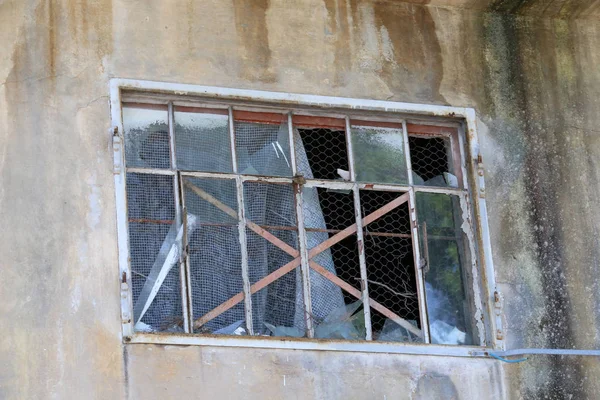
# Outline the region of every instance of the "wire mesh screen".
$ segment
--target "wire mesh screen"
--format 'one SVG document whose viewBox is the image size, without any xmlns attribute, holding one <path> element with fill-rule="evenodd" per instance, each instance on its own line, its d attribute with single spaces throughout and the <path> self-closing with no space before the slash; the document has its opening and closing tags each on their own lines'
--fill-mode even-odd
<svg viewBox="0 0 600 400">
<path fill-rule="evenodd" d="M 240 173 L 254 175 L 287 176 L 291 176 L 292 171 L 290 158 L 289 133 L 287 119 L 282 116 L 282 120 L 281 124 L 274 124 L 247 122 L 235 121 L 234 126 L 238 164 L 238 169 Z"/>
<path fill-rule="evenodd" d="M 230 147 L 230 140 L 228 118 L 228 114 L 219 114 L 204 112 L 185 112 L 176 110 L 174 114 L 175 124 L 175 139 L 177 163 L 177 168 L 181 170 L 188 170 L 216 172 L 232 172 L 232 159 Z"/>
<path fill-rule="evenodd" d="M 178 263 L 171 264 L 167 263 L 167 255 L 175 245 L 176 228 L 174 223 L 175 211 L 173 192 L 173 177 L 147 174 L 128 173 L 126 178 L 127 182 L 127 191 L 129 231 L 129 246 L 131 263 L 135 329 L 139 331 L 182 331 L 182 306 Z M 154 298 L 151 293 L 156 286 L 160 287 Z M 163 282 L 161 272 L 166 275 Z"/>
<path fill-rule="evenodd" d="M 189 236 L 188 240 L 190 281 L 193 316 L 196 320 L 237 294 L 243 292 L 243 282 L 241 266 L 241 255 L 238 225 L 236 184 L 234 180 L 184 177 L 183 180 L 186 211 L 189 221 L 196 221 L 194 225 L 188 228 Z M 201 326 L 196 326 L 195 332 L 205 333 L 232 334 L 239 329 L 245 329 L 245 315 L 243 301 Z"/>
<path fill-rule="evenodd" d="M 453 173 L 451 154 L 450 139 L 442 137 L 409 136 L 409 143 L 411 155 L 411 161 L 413 173 L 413 181 L 415 185 L 436 186 L 445 186 L 458 187 L 458 179 Z"/>
<path fill-rule="evenodd" d="M 299 135 L 305 151 L 310 161 L 310 172 L 313 178 L 318 179 L 341 179 L 348 176 L 348 158 L 347 154 L 345 132 L 342 130 L 334 130 L 322 128 L 314 128 L 310 129 L 298 129 Z M 306 176 L 310 173 L 306 168 L 306 163 L 298 162 L 298 171 Z"/>
<path fill-rule="evenodd" d="M 170 151 L 168 121 L 168 115 L 166 109 L 148 109 L 124 106 L 123 109 L 123 114 L 125 145 L 125 151 L 126 165 L 130 167 L 153 168 L 170 168 Z"/>
</svg>

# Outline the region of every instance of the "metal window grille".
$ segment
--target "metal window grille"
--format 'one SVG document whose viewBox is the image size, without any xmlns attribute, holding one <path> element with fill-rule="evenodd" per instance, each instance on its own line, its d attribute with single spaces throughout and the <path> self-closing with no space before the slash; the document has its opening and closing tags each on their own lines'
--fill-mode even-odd
<svg viewBox="0 0 600 400">
<path fill-rule="evenodd" d="M 215 108 L 123 103 L 129 245 L 134 331 L 382 341 L 470 344 L 482 335 L 474 321 L 474 299 L 469 288 L 477 282 L 468 267 L 473 260 L 473 243 L 463 229 L 468 192 L 463 186 L 458 130 L 454 128 L 341 118 L 296 115 L 291 111 L 255 112 L 224 105 Z"/>
</svg>

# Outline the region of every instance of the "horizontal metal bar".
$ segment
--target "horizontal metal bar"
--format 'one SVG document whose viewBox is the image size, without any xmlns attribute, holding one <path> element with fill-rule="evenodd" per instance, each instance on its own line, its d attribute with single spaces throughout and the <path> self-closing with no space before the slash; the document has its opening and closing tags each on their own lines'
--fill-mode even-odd
<svg viewBox="0 0 600 400">
<path fill-rule="evenodd" d="M 413 186 L 415 192 L 438 193 L 442 194 L 457 195 L 461 195 L 467 192 L 465 189 L 457 188 L 446 187 L 424 186 Z"/>
<path fill-rule="evenodd" d="M 402 113 L 461 118 L 466 117 L 469 109 L 462 107 L 454 107 L 429 104 L 419 104 L 400 102 L 374 100 L 300 94 L 285 92 L 278 92 L 230 88 L 161 82 L 130 79 L 112 78 L 110 82 L 111 88 L 141 91 L 168 92 L 182 95 L 218 98 L 223 101 L 232 100 L 248 100 L 291 104 L 298 104 L 323 108 L 336 108 L 383 111 L 393 113 Z"/>
<path fill-rule="evenodd" d="M 160 224 L 169 224 L 169 225 L 174 223 L 174 220 L 159 220 L 155 219 L 139 218 L 129 218 L 128 221 L 130 223 L 139 223 Z"/>
<path fill-rule="evenodd" d="M 430 356 L 455 357 L 482 358 L 481 362 L 495 363 L 494 359 L 489 361 L 484 353 L 490 349 L 479 347 L 429 344 L 394 342 L 329 340 L 319 339 L 274 337 L 262 336 L 258 338 L 250 336 L 233 336 L 197 334 L 191 335 L 168 333 L 135 333 L 128 342 L 132 345 L 139 344 L 161 344 L 189 346 L 193 345 L 223 347 L 236 347 L 293 350 L 328 351 L 400 354 Z"/>
<path fill-rule="evenodd" d="M 145 168 L 131 167 L 127 167 L 126 169 L 127 173 L 153 174 L 158 175 L 167 175 L 172 176 L 176 174 L 175 170 L 167 169 Z"/>
</svg>

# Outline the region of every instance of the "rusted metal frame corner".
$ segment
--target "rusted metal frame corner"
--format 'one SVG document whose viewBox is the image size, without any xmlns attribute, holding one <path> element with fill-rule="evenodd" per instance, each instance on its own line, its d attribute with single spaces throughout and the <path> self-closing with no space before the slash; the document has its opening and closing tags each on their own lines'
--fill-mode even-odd
<svg viewBox="0 0 600 400">
<path fill-rule="evenodd" d="M 178 174 L 176 172 L 173 176 L 173 197 L 175 212 L 175 219 L 176 233 L 182 225 L 183 227 L 183 233 L 179 243 L 175 243 L 179 248 L 179 278 L 182 307 L 183 326 L 186 333 L 190 333 L 190 315 L 189 310 L 190 300 L 188 296 L 189 293 L 187 289 L 188 285 L 186 267 L 186 262 L 184 254 L 184 250 L 186 246 L 187 238 L 187 222 L 183 223 L 181 198 L 182 194 L 179 186 L 180 182 Z M 172 102 L 167 104 L 168 118 L 169 149 L 171 169 L 177 172 L 177 164 L 175 138 L 175 129 L 174 110 Z"/>
<path fill-rule="evenodd" d="M 360 277 L 360 282 L 362 295 L 363 309 L 365 321 L 366 340 L 369 341 L 373 340 L 371 313 L 371 304 L 368 287 L 368 281 L 364 243 L 364 236 L 362 218 L 362 210 L 360 202 L 360 195 L 358 186 L 355 183 L 352 188 L 357 240 L 359 261 Z M 352 135 L 350 119 L 347 115 L 345 121 L 345 130 L 348 160 L 350 177 L 352 182 L 356 182 L 356 173 L 353 148 L 351 135 Z"/>
<path fill-rule="evenodd" d="M 250 287 L 251 294 L 255 293 L 294 269 L 301 263 L 300 254 L 297 250 L 290 246 L 256 224 L 247 220 L 246 222 L 248 227 L 258 234 L 295 258 L 295 259 L 281 267 L 277 270 L 263 278 Z M 243 293 L 239 293 L 228 300 L 194 321 L 193 327 L 196 329 L 234 306 L 244 299 Z M 308 259 L 312 258 L 333 245 L 356 231 L 356 224 L 354 224 L 310 250 L 308 254 Z M 408 200 L 408 193 L 406 193 L 364 218 L 369 223 L 402 204 Z M 192 190 L 202 198 L 219 208 L 231 216 L 236 212 L 188 181 L 184 183 L 189 186 Z M 387 314 L 391 315 L 393 320 L 419 336 L 422 335 L 421 331 L 415 328 L 409 323 L 387 309 Z M 325 269 L 312 261 L 311 266 L 314 264 L 321 268 Z M 337 284 L 340 281 L 332 281 Z"/>
<path fill-rule="evenodd" d="M 113 143 L 113 167 L 115 190 L 115 202 L 117 214 L 117 230 L 118 264 L 119 268 L 118 281 L 120 289 L 120 316 L 123 340 L 128 341 L 133 335 L 133 309 L 132 280 L 129 253 L 129 243 L 127 202 L 126 191 L 126 172 L 124 142 L 124 130 L 122 118 L 121 91 L 119 86 L 111 82 L 110 87 L 111 128 L 109 133 L 112 137 Z"/>
<path fill-rule="evenodd" d="M 303 296 L 304 317 L 306 328 L 306 333 L 309 338 L 314 338 L 314 333 L 310 273 L 307 245 L 307 236 L 304 223 L 303 196 L 303 187 L 302 182 L 306 182 L 300 175 L 299 177 L 297 168 L 293 118 L 291 111 L 287 116 L 288 131 L 292 174 L 296 179 L 293 185 L 299 247 L 299 252 L 301 260 L 300 268 L 301 269 Z"/>
</svg>

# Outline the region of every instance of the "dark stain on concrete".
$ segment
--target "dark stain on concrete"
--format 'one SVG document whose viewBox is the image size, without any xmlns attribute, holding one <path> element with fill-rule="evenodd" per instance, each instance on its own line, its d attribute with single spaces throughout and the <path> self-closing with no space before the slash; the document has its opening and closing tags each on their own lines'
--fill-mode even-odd
<svg viewBox="0 0 600 400">
<path fill-rule="evenodd" d="M 394 94 L 401 97 L 406 93 L 417 100 L 429 102 L 446 103 L 439 91 L 443 75 L 443 66 L 441 48 L 436 33 L 435 23 L 432 17 L 430 8 L 418 5 L 400 4 L 388 2 L 377 2 L 374 8 L 376 25 L 386 28 L 393 47 L 394 60 L 383 59 L 380 75 Z"/>
<path fill-rule="evenodd" d="M 567 285 L 563 249 L 567 241 L 563 234 L 563 223 L 559 212 L 561 184 L 568 175 L 566 154 L 561 154 L 565 147 L 561 142 L 565 128 L 561 105 L 559 101 L 561 94 L 555 90 L 560 81 L 557 76 L 554 43 L 543 43 L 547 33 L 543 26 L 511 15 L 489 14 L 485 19 L 483 35 L 487 48 L 498 65 L 488 65 L 486 80 L 489 108 L 493 118 L 514 121 L 517 132 L 509 132 L 514 136 L 521 136 L 524 149 L 525 189 L 529 201 L 528 220 L 537 248 L 535 252 L 544 294 L 544 315 L 537 331 L 529 334 L 542 337 L 547 347 L 556 348 L 573 348 L 576 344 L 573 333 L 572 318 L 572 308 Z M 585 398 L 581 367 L 572 360 L 551 358 L 549 383 L 543 387 L 522 387 L 528 398 Z M 507 3 L 502 0 L 492 6 L 492 10 L 502 9 Z M 515 227 L 507 227 L 508 232 Z"/>
<path fill-rule="evenodd" d="M 350 42 L 351 38 L 350 31 L 354 28 L 350 25 L 349 16 L 354 14 L 354 10 L 356 10 L 356 0 L 326 0 L 324 1 L 328 14 L 328 23 L 330 31 L 329 34 L 334 36 L 335 49 L 334 54 L 334 62 L 332 67 L 335 71 L 335 77 L 332 85 L 335 87 L 345 86 L 349 84 L 348 75 L 351 69 L 352 63 L 351 43 Z"/>
<path fill-rule="evenodd" d="M 271 55 L 271 50 L 269 45 L 268 30 L 266 18 L 266 14 L 269 8 L 269 0 L 233 0 L 235 23 L 238 38 L 243 47 L 243 51 L 242 56 L 243 64 L 241 69 L 243 77 L 251 81 L 261 81 L 267 83 L 271 83 L 275 81 L 276 77 L 270 67 Z"/>
<path fill-rule="evenodd" d="M 435 399 L 456 400 L 460 399 L 458 392 L 450 377 L 440 374 L 425 374 L 420 377 L 417 383 L 417 387 L 415 393 L 415 400 Z"/>
</svg>

